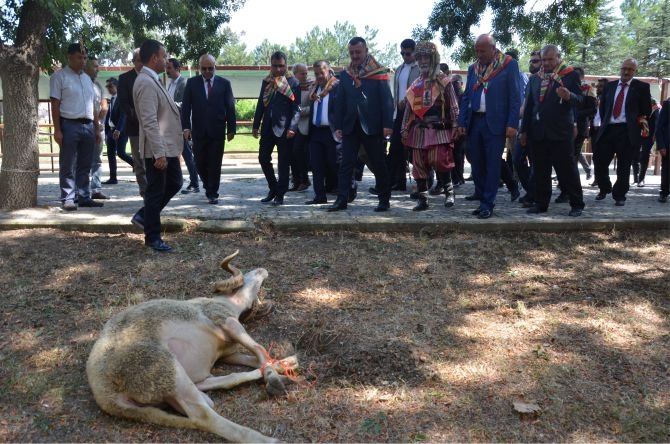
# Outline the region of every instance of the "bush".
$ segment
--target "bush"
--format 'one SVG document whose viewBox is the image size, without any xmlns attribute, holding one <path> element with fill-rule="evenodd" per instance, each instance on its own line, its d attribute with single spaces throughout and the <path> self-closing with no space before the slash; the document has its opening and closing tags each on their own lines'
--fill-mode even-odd
<svg viewBox="0 0 670 444">
<path fill-rule="evenodd" d="M 236 103 L 236 110 L 237 120 L 253 120 L 257 100 L 253 99 L 239 99 Z"/>
</svg>

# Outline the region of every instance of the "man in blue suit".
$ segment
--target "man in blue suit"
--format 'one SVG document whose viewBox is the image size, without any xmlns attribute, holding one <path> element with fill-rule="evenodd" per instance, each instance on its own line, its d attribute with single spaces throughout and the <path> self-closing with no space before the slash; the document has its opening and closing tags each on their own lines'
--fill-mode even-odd
<svg viewBox="0 0 670 444">
<path fill-rule="evenodd" d="M 252 135 L 257 139 L 260 135 L 259 150 L 259 162 L 268 184 L 269 190 L 267 196 L 260 201 L 266 203 L 272 201 L 272 206 L 284 205 L 284 195 L 288 189 L 290 163 L 292 151 L 292 140 L 297 133 L 300 116 L 301 90 L 299 82 L 287 69 L 287 56 L 281 51 L 276 51 L 270 57 L 271 71 L 267 78 L 263 79 L 252 126 Z M 272 152 L 276 145 L 278 153 L 278 180 L 275 174 L 272 162 Z"/>
<path fill-rule="evenodd" d="M 355 37 L 350 40 L 348 45 L 351 61 L 349 65 L 340 75 L 340 94 L 336 104 L 335 121 L 336 137 L 342 139 L 342 160 L 338 176 L 338 198 L 328 211 L 346 210 L 354 166 L 357 160 L 359 147 L 363 145 L 368 158 L 368 165 L 375 176 L 379 202 L 374 211 L 389 211 L 390 205 L 391 183 L 385 160 L 385 138 L 392 136 L 394 106 L 389 82 L 388 69 L 380 65 L 368 52 L 366 41 L 360 37 Z"/>
<path fill-rule="evenodd" d="M 208 202 L 213 205 L 218 203 L 222 159 L 226 140 L 230 141 L 234 138 L 236 131 L 235 101 L 230 82 L 222 77 L 215 75 L 215 58 L 209 54 L 204 54 L 199 58 L 200 75 L 188 79 L 184 91 L 181 110 L 181 121 L 185 140 L 192 139 L 196 167 L 202 180 Z"/>
<path fill-rule="evenodd" d="M 506 138 L 514 138 L 518 125 L 521 101 L 521 94 L 519 88 L 519 70 L 518 63 L 513 57 L 504 54 L 496 48 L 495 40 L 488 34 L 479 35 L 475 43 L 477 62 L 469 66 L 465 94 L 462 96 L 457 134 L 460 138 L 467 134 L 468 140 L 468 151 L 475 187 L 475 195 L 480 197 L 480 206 L 472 213 L 483 220 L 492 216 L 499 184 L 502 158 Z"/>
<path fill-rule="evenodd" d="M 124 130 L 125 124 L 125 116 L 122 112 L 117 97 L 118 80 L 114 77 L 110 77 L 106 82 L 106 87 L 110 96 L 109 111 L 106 116 L 104 125 L 105 129 L 108 162 L 109 164 L 110 178 L 102 184 L 117 184 L 117 166 L 116 155 L 132 167 L 134 166 L 133 159 L 125 150 L 128 138 Z"/>
<path fill-rule="evenodd" d="M 558 48 L 554 45 L 547 45 L 542 48 L 541 55 L 544 72 L 542 77 L 534 76 L 529 80 L 520 138 L 520 144 L 524 146 L 530 138 L 533 152 L 534 169 L 535 205 L 527 210 L 529 214 L 546 213 L 551 198 L 552 190 L 551 171 L 554 166 L 561 188 L 561 192 L 568 196 L 571 208 L 568 216 L 576 217 L 581 215 L 584 207 L 583 195 L 574 148 L 577 109 L 585 100 L 581 90 L 581 81 L 578 72 L 563 62 Z"/>
</svg>

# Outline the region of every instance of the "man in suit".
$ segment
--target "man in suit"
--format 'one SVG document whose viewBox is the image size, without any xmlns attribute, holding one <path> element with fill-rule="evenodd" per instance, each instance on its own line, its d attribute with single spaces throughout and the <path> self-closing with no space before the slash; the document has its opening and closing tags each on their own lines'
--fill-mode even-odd
<svg viewBox="0 0 670 444">
<path fill-rule="evenodd" d="M 310 107 L 311 103 L 308 97 L 308 93 L 314 84 L 314 80 L 309 75 L 307 66 L 303 63 L 295 63 L 292 68 L 292 72 L 294 76 L 299 82 L 301 91 L 300 117 L 298 124 L 298 129 L 292 143 L 292 152 L 290 165 L 293 186 L 287 191 L 293 191 L 302 192 L 307 190 L 310 185 L 308 174 L 308 148 Z"/>
<path fill-rule="evenodd" d="M 472 174 L 475 186 L 475 194 L 480 200 L 479 208 L 475 209 L 472 214 L 482 219 L 487 219 L 492 215 L 501 174 L 502 155 L 506 138 L 515 138 L 519 120 L 521 101 L 521 94 L 519 90 L 519 70 L 518 63 L 511 55 L 505 55 L 497 49 L 494 39 L 486 33 L 478 37 L 475 43 L 477 61 L 468 67 L 466 89 L 461 99 L 457 137 L 468 136 L 468 157 L 472 167 Z"/>
<path fill-rule="evenodd" d="M 252 135 L 257 139 L 260 135 L 259 150 L 259 163 L 265 176 L 269 190 L 267 196 L 260 200 L 264 203 L 270 202 L 276 206 L 284 204 L 284 195 L 288 189 L 290 164 L 292 145 L 290 140 L 295 137 L 300 116 L 301 91 L 299 83 L 287 69 L 287 57 L 282 51 L 276 51 L 270 56 L 271 70 L 268 76 L 262 82 L 252 126 Z M 278 153 L 278 180 L 275 174 L 272 162 L 272 153 L 276 145 Z"/>
<path fill-rule="evenodd" d="M 125 149 L 128 138 L 124 131 L 118 129 L 125 127 L 125 116 L 121 111 L 117 94 L 118 81 L 115 77 L 111 77 L 106 82 L 106 87 L 110 96 L 109 103 L 109 111 L 105 118 L 105 135 L 110 176 L 108 180 L 103 182 L 103 184 L 112 185 L 118 183 L 117 176 L 117 166 L 116 155 L 132 167 L 133 165 L 133 158 L 126 153 Z"/>
<path fill-rule="evenodd" d="M 642 145 L 638 154 L 638 156 L 634 156 L 632 165 L 633 167 L 634 184 L 637 184 L 637 187 L 644 187 L 646 174 L 648 167 L 651 151 L 655 142 L 655 137 L 656 127 L 660 112 L 660 108 L 655 99 L 651 98 L 652 110 L 648 122 L 649 128 L 648 135 L 642 138 Z"/>
<path fill-rule="evenodd" d="M 209 54 L 203 54 L 199 59 L 199 66 L 201 74 L 188 79 L 184 92 L 181 111 L 181 119 L 185 140 L 193 139 L 194 158 L 196 166 L 202 181 L 209 204 L 218 204 L 222 159 L 226 140 L 231 141 L 236 133 L 235 101 L 230 82 L 222 77 L 215 75 L 215 58 Z"/>
<path fill-rule="evenodd" d="M 144 205 L 133 217 L 131 221 L 135 226 L 142 226 L 145 234 L 145 244 L 158 252 L 169 252 L 172 248 L 161 239 L 161 230 L 160 213 L 170 200 L 181 188 L 183 181 L 179 157 L 183 148 L 183 142 L 179 110 L 169 94 L 160 81 L 159 74 L 165 70 L 166 62 L 166 54 L 164 46 L 156 40 L 147 40 L 140 46 L 140 55 L 143 66 L 134 83 L 133 97 L 139 125 L 139 147 L 145 162 L 147 186 L 144 198 Z"/>
<path fill-rule="evenodd" d="M 655 136 L 656 138 L 657 150 L 661 157 L 661 177 L 660 194 L 658 198 L 658 202 L 663 203 L 667 203 L 670 192 L 670 99 L 666 99 L 663 103 L 657 122 Z"/>
<path fill-rule="evenodd" d="M 534 76 L 530 77 L 519 142 L 524 146 L 530 138 L 533 153 L 535 188 L 535 205 L 526 211 L 530 214 L 545 213 L 551 200 L 552 186 L 551 174 L 552 164 L 556 171 L 562 192 L 568 195 L 571 208 L 568 216 L 576 217 L 581 215 L 584 207 L 583 194 L 574 149 L 574 141 L 576 108 L 585 101 L 581 89 L 580 75 L 573 69 L 563 62 L 558 48 L 554 45 L 547 45 L 542 48 L 541 54 L 544 72 L 542 77 Z"/>
<path fill-rule="evenodd" d="M 625 205 L 626 195 L 629 189 L 629 184 L 631 165 L 633 159 L 642 142 L 642 131 L 649 131 L 647 120 L 651 113 L 651 98 L 649 84 L 633 78 L 637 70 L 637 61 L 632 58 L 627 58 L 622 62 L 620 79 L 609 82 L 605 85 L 599 106 L 601 121 L 600 129 L 596 136 L 594 153 L 593 158 L 595 170 L 595 177 L 600 191 L 595 200 L 603 200 L 610 191 L 617 207 Z M 615 154 L 617 158 L 617 179 L 613 187 L 608 172 L 609 165 Z"/>
<path fill-rule="evenodd" d="M 180 61 L 174 58 L 169 58 L 166 68 L 166 74 L 171 80 L 167 89 L 180 110 L 182 104 L 184 92 L 186 85 L 186 78 L 181 76 L 180 71 L 182 65 Z M 198 172 L 194 161 L 191 141 L 185 139 L 182 155 L 188 171 L 190 183 L 186 188 L 181 191 L 182 194 L 196 193 L 200 191 L 199 187 Z"/>
<path fill-rule="evenodd" d="M 327 203 L 326 188 L 326 176 L 329 171 L 337 171 L 337 146 L 342 142 L 335 134 L 334 114 L 335 105 L 339 92 L 339 82 L 327 61 L 319 60 L 313 64 L 315 81 L 308 93 L 308 97 L 311 103 L 309 118 L 309 154 L 313 175 L 313 186 L 315 195 L 313 199 L 304 203 L 308 205 Z"/>
<path fill-rule="evenodd" d="M 338 198 L 328 211 L 339 211 L 347 208 L 352 177 L 360 145 L 364 147 L 367 157 L 367 163 L 375 176 L 379 202 L 374 211 L 379 212 L 388 211 L 390 207 L 391 183 L 385 159 L 385 139 L 390 138 L 393 132 L 393 99 L 389 83 L 388 68 L 382 66 L 369 54 L 366 41 L 360 37 L 354 37 L 349 41 L 348 48 L 351 61 L 349 65 L 340 75 L 340 92 L 336 105 L 335 119 L 336 137 L 342 140 L 342 159 L 338 176 Z"/>
<path fill-rule="evenodd" d="M 139 145 L 139 126 L 133 100 L 133 86 L 138 74 L 142 68 L 142 64 L 139 53 L 139 47 L 133 53 L 133 61 L 134 68 L 127 72 L 119 75 L 118 99 L 121 110 L 125 116 L 123 124 L 118 127 L 120 132 L 125 132 L 130 142 L 133 161 L 133 170 L 135 174 L 141 196 L 144 197 L 147 183 L 144 161 L 140 152 Z"/>
</svg>

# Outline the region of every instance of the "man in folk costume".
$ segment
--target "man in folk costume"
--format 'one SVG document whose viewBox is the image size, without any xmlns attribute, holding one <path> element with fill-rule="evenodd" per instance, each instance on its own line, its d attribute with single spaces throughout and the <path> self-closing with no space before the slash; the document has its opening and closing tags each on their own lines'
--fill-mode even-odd
<svg viewBox="0 0 670 444">
<path fill-rule="evenodd" d="M 576 217 L 581 215 L 584 207 L 583 195 L 574 148 L 574 137 L 576 109 L 584 102 L 579 75 L 574 69 L 563 62 L 558 48 L 554 45 L 546 45 L 541 51 L 544 73 L 542 77 L 533 76 L 529 81 L 528 90 L 520 134 L 520 142 L 523 146 L 530 139 L 533 152 L 535 187 L 535 206 L 526 211 L 530 214 L 546 213 L 551 199 L 552 189 L 551 171 L 554 167 L 563 192 L 567 194 L 571 208 L 569 216 Z"/>
<path fill-rule="evenodd" d="M 393 116 L 393 100 L 389 83 L 388 68 L 381 66 L 368 52 L 367 44 L 362 37 L 354 37 L 349 42 L 348 48 L 351 61 L 349 65 L 340 75 L 340 96 L 336 103 L 335 121 L 336 137 L 342 140 L 342 158 L 338 178 L 338 198 L 328 211 L 338 211 L 347 209 L 351 181 L 353 177 L 354 166 L 357 160 L 359 147 L 363 144 L 367 157 L 368 165 L 375 175 L 379 203 L 374 212 L 389 211 L 391 188 L 390 179 L 385 160 L 385 137 L 392 136 Z"/>
<path fill-rule="evenodd" d="M 521 97 L 519 90 L 519 71 L 518 62 L 496 48 L 494 39 L 489 34 L 479 35 L 475 43 L 477 62 L 469 66 L 465 93 L 462 98 L 457 135 L 461 137 L 468 134 L 468 156 L 472 166 L 472 173 L 475 185 L 475 194 L 480 200 L 480 206 L 472 212 L 479 218 L 484 219 L 491 217 L 495 203 L 500 177 L 502 157 L 506 138 L 515 138 L 520 113 Z"/>
<path fill-rule="evenodd" d="M 435 170 L 438 180 L 443 184 L 446 197 L 444 205 L 451 208 L 454 204 L 454 195 L 451 177 L 451 170 L 454 166 L 454 139 L 459 109 L 456 94 L 447 76 L 440 69 L 440 58 L 436 45 L 430 42 L 418 42 L 415 52 L 421 75 L 409 86 L 406 95 L 406 103 L 402 126 L 402 139 L 406 147 L 411 150 L 412 174 L 417 183 L 418 203 L 412 211 L 422 211 L 428 208 L 427 198 L 428 178 L 431 168 Z"/>
<path fill-rule="evenodd" d="M 266 203 L 272 201 L 272 205 L 284 205 L 284 195 L 288 189 L 290 163 L 292 146 L 291 142 L 298 130 L 298 122 L 300 118 L 301 89 L 299 83 L 287 69 L 286 55 L 282 51 L 277 51 L 271 55 L 271 71 L 267 78 L 263 79 L 252 126 L 252 136 L 258 138 L 260 134 L 259 151 L 259 162 L 268 184 L 269 190 L 267 196 L 260 201 Z M 278 180 L 275 174 L 272 162 L 272 152 L 276 145 L 278 152 Z"/>
</svg>

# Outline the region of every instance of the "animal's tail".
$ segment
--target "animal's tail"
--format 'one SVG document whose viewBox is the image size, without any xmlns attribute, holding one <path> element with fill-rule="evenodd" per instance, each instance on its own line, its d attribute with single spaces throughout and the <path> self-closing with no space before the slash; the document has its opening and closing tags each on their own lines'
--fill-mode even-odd
<svg viewBox="0 0 670 444">
<path fill-rule="evenodd" d="M 229 263 L 239 254 L 239 250 L 236 251 L 223 259 L 220 267 L 233 275 L 229 278 L 222 281 L 217 281 L 214 286 L 214 293 L 220 293 L 229 294 L 244 284 L 244 277 L 241 271 Z"/>
</svg>

